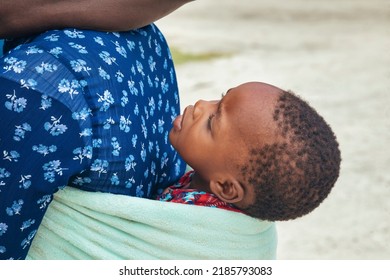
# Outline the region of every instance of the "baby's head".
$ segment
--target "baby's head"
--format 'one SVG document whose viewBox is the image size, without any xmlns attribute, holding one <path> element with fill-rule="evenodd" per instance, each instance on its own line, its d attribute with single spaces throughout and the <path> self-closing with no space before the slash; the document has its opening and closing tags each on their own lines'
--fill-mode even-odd
<svg viewBox="0 0 390 280">
<path fill-rule="evenodd" d="M 170 141 L 182 157 L 195 171 L 193 178 L 193 187 L 214 193 L 221 199 L 238 207 L 250 216 L 266 220 L 285 220 L 297 218 L 312 211 L 326 198 L 338 178 L 341 159 L 337 141 L 331 129 L 321 116 L 305 102 L 292 93 L 264 83 L 252 82 L 230 89 L 220 101 L 199 101 L 193 106 L 188 106 L 182 115 L 174 120 L 174 126 L 170 133 Z"/>
</svg>

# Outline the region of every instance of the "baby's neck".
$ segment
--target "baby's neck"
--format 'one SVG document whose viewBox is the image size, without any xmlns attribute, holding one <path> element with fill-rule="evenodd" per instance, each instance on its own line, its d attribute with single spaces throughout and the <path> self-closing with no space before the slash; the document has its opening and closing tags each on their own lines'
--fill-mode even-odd
<svg viewBox="0 0 390 280">
<path fill-rule="evenodd" d="M 195 171 L 192 177 L 192 179 L 188 187 L 185 188 L 188 188 L 195 189 L 200 191 L 211 192 L 209 186 L 209 182 L 205 180 Z"/>
</svg>

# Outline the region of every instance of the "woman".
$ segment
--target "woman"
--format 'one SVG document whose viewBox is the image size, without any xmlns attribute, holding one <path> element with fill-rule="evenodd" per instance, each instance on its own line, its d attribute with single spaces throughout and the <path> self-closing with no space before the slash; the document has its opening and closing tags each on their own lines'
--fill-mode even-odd
<svg viewBox="0 0 390 280">
<path fill-rule="evenodd" d="M 2 119 L 0 134 L 0 146 L 3 156 L 0 167 L 0 259 L 22 259 L 26 257 L 32 241 L 55 192 L 68 185 L 87 191 L 96 191 L 148 198 L 178 179 L 183 174 L 185 165 L 168 142 L 168 134 L 173 118 L 180 112 L 178 91 L 174 67 L 166 41 L 155 25 L 150 25 L 129 32 L 111 33 L 72 29 L 50 31 L 32 36 L 6 42 L 7 51 L 0 60 L 1 69 L 0 80 L 0 115 Z M 23 9 L 24 1 L 4 1 L 0 10 L 0 36 L 17 37 L 46 29 L 70 26 L 111 30 L 121 30 L 142 26 L 170 12 L 188 1 L 147 1 L 129 0 L 115 1 L 115 6 L 110 0 L 96 1 L 45 1 L 35 0 L 29 5 L 40 8 Z"/>
</svg>

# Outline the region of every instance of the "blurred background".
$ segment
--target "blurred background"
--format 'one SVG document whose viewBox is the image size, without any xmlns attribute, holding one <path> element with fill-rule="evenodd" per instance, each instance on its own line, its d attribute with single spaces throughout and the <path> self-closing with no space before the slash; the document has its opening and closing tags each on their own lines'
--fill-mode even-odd
<svg viewBox="0 0 390 280">
<path fill-rule="evenodd" d="M 390 154 L 388 146 L 390 142 L 390 0 L 292 0 L 286 1 L 272 0 L 196 0 L 156 23 L 169 41 L 176 62 L 182 107 L 201 99 L 218 99 L 223 92 L 242 83 L 255 80 L 270 83 L 286 90 L 292 90 L 312 105 L 330 124 L 338 137 L 343 159 L 340 177 L 333 191 L 320 207 L 308 215 L 296 220 L 278 223 L 279 242 L 278 259 L 390 259 Z"/>
</svg>

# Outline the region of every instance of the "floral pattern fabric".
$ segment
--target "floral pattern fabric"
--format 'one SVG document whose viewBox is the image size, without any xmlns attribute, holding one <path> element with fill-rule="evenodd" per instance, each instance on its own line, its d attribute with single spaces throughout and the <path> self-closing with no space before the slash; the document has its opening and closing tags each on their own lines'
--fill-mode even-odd
<svg viewBox="0 0 390 280">
<path fill-rule="evenodd" d="M 167 43 L 155 24 L 131 32 L 109 33 L 70 29 L 49 31 L 32 38 L 0 57 L 0 154 L 0 259 L 24 259 L 54 193 L 66 185 L 89 191 L 96 191 L 150 198 L 178 180 L 184 172 L 185 164 L 170 144 L 167 137 L 173 120 L 180 112 L 178 90 L 175 71 Z"/>
</svg>

